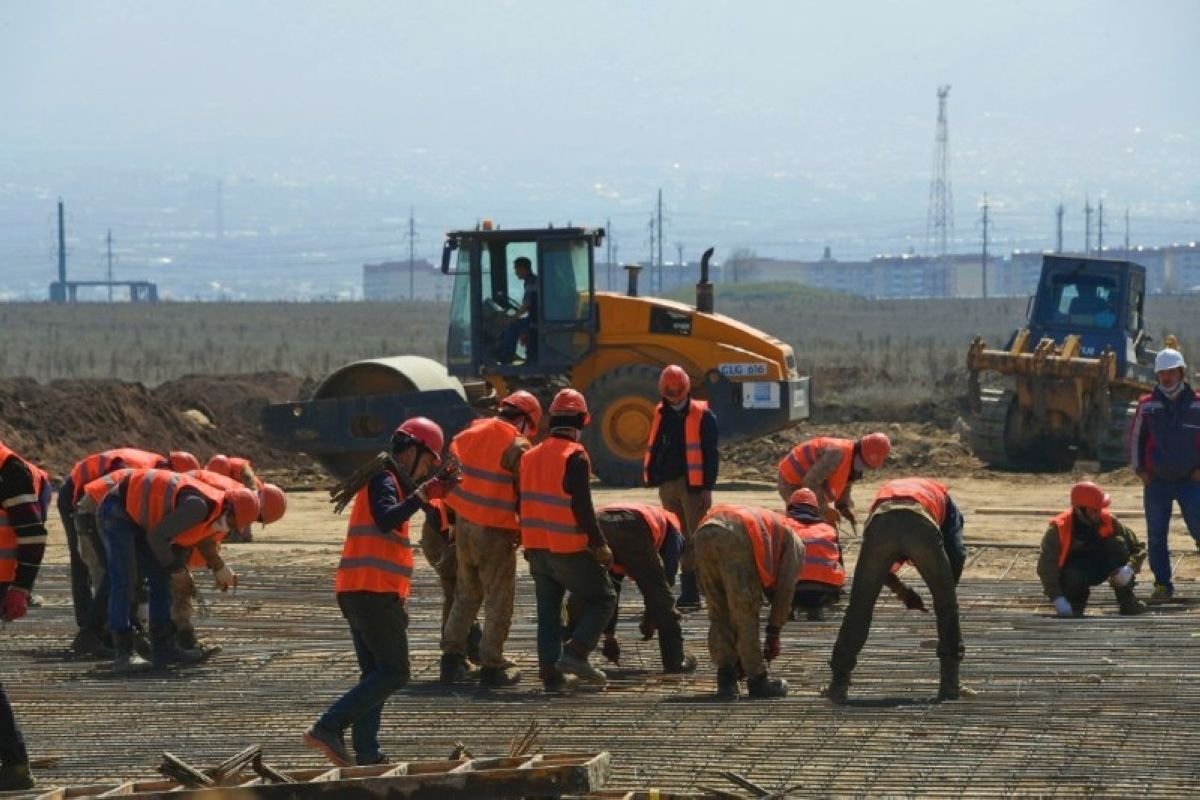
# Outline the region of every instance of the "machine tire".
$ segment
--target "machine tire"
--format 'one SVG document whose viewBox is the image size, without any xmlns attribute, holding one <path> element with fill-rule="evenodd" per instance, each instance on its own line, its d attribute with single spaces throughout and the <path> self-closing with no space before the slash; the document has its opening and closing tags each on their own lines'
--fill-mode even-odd
<svg viewBox="0 0 1200 800">
<path fill-rule="evenodd" d="M 633 487 L 642 485 L 643 460 L 651 422 L 660 399 L 657 388 L 660 368 L 645 364 L 635 364 L 616 368 L 593 381 L 584 392 L 593 419 L 583 433 L 583 441 L 590 455 L 593 470 L 605 485 L 616 487 Z"/>
<path fill-rule="evenodd" d="M 1006 430 L 1009 413 L 1015 396 L 1011 390 L 984 389 L 981 393 L 981 411 L 970 419 L 968 441 L 972 451 L 981 461 L 994 468 L 1008 468 L 1012 466 L 1006 444 Z"/>
</svg>

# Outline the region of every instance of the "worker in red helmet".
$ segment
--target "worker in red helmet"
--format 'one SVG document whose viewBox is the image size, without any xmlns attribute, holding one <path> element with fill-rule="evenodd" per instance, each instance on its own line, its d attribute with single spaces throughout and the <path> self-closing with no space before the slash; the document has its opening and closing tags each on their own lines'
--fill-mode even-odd
<svg viewBox="0 0 1200 800">
<path fill-rule="evenodd" d="M 660 402 L 652 419 L 644 462 L 644 480 L 647 486 L 657 487 L 663 507 L 677 515 L 684 528 L 685 546 L 681 562 L 680 594 L 676 604 L 682 610 L 694 610 L 700 607 L 694 554 L 690 539 L 701 519 L 712 505 L 712 492 L 719 473 L 718 430 L 717 419 L 706 402 L 692 397 L 690 377 L 681 366 L 672 364 L 662 370 L 659 380 Z"/>
<path fill-rule="evenodd" d="M 361 675 L 359 682 L 334 703 L 303 735 L 303 744 L 318 751 L 336 766 L 375 764 L 386 760 L 378 740 L 383 706 L 391 695 L 407 684 L 410 676 L 407 603 L 414 563 L 408 520 L 428 502 L 446 497 L 458 480 L 453 470 L 435 477 L 444 444 L 443 429 L 427 417 L 414 417 L 401 424 L 392 436 L 390 459 L 376 459 L 375 466 L 353 477 L 339 487 L 353 496 L 353 505 L 335 583 L 338 604 L 349 626 Z M 351 730 L 353 757 L 343 740 L 346 729 Z"/>
<path fill-rule="evenodd" d="M 257 474 L 250 460 L 242 457 L 217 454 L 212 457 L 205 466 L 205 470 L 220 474 L 237 481 L 243 486 L 259 493 L 262 499 L 262 490 L 266 484 Z M 253 533 L 248 525 L 244 530 L 232 531 L 226 540 L 233 543 L 244 543 L 253 541 Z M 273 504 L 272 509 L 272 514 L 277 513 L 282 517 L 282 512 L 277 504 Z M 278 486 L 274 490 L 278 492 Z"/>
<path fill-rule="evenodd" d="M 171 620 L 171 573 L 185 568 L 188 552 L 203 539 L 253 521 L 259 512 L 257 496 L 246 488 L 225 492 L 184 474 L 154 469 L 135 469 L 124 473 L 100 504 L 98 515 L 100 532 L 107 552 L 110 587 L 108 615 L 115 645 L 114 672 L 142 671 L 151 665 L 134 652 L 130 603 L 136 578 L 132 568 L 136 565 L 149 585 L 149 618 L 153 666 L 198 663 L 205 654 L 179 647 Z"/>
<path fill-rule="evenodd" d="M 51 491 L 49 476 L 41 469 L 20 456 L 0 441 L 0 570 L 0 621 L 7 624 L 26 616 L 30 596 L 41 565 L 47 541 L 45 521 Z M 34 783 L 30 768 L 28 753 L 8 698 L 0 683 L 0 791 L 12 791 L 32 788 Z"/>
<path fill-rule="evenodd" d="M 602 688 L 608 682 L 605 673 L 589 663 L 589 655 L 596 647 L 615 607 L 615 593 L 606 571 L 614 557 L 597 522 L 590 489 L 590 459 L 579 438 L 590 417 L 584 397 L 575 389 L 562 389 L 549 406 L 549 436 L 522 457 L 519 480 L 519 512 L 522 542 L 536 592 L 539 674 L 546 692 L 568 692 L 578 680 Z M 561 613 L 564 597 L 570 591 L 581 609 L 576 625 L 568 641 L 563 642 Z"/>
<path fill-rule="evenodd" d="M 1111 500 L 1101 487 L 1090 481 L 1075 483 L 1070 492 L 1070 508 L 1052 518 L 1042 541 L 1037 570 L 1045 592 L 1059 617 L 1076 617 L 1084 615 L 1091 588 L 1107 580 L 1114 590 L 1121 615 L 1143 614 L 1147 607 L 1134 593 L 1135 578 L 1146 557 L 1146 550 L 1130 529 L 1114 517 L 1109 510 Z"/>
<path fill-rule="evenodd" d="M 815 493 L 806 487 L 794 491 L 787 501 L 786 514 L 804 545 L 804 556 L 793 595 L 793 609 L 802 611 L 810 622 L 824 619 L 824 608 L 837 602 L 845 585 L 846 577 L 838 529 L 826 522 L 820 512 L 820 504 Z"/>
<path fill-rule="evenodd" d="M 857 531 L 857 520 L 854 514 L 851 486 L 861 479 L 866 469 L 876 470 L 882 467 L 891 449 L 890 439 L 883 432 L 874 432 L 856 440 L 820 436 L 798 443 L 778 464 L 777 489 L 785 504 L 796 489 L 807 488 L 816 493 L 822 514 L 830 525 L 836 525 L 839 518 L 846 519 Z"/>
<path fill-rule="evenodd" d="M 483 686 L 496 688 L 516 684 L 521 677 L 513 662 L 504 656 L 504 647 L 511 625 L 516 589 L 516 552 L 520 542 L 517 495 L 521 457 L 532 447 L 530 439 L 536 435 L 543 411 L 538 399 L 528 392 L 520 389 L 501 400 L 495 417 L 477 419 L 451 440 L 450 451 L 459 461 L 464 480 L 444 500 L 455 515 L 455 545 L 457 561 L 454 602 L 442 633 L 440 681 L 449 685 L 475 676 L 466 660 L 471 629 L 482 606 L 484 610 L 478 679 Z"/>
</svg>

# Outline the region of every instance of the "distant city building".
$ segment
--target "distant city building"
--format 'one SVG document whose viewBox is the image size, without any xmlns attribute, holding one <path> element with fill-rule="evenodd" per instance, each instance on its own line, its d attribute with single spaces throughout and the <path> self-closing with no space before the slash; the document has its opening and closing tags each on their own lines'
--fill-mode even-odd
<svg viewBox="0 0 1200 800">
<path fill-rule="evenodd" d="M 413 299 L 426 300 L 441 300 L 448 299 L 452 280 L 441 274 L 428 260 L 420 259 L 414 262 L 404 261 L 393 261 L 363 265 L 363 299 L 369 301 L 389 301 Z"/>
<path fill-rule="evenodd" d="M 1163 248 L 1163 270 L 1165 291 L 1176 293 L 1200 291 L 1200 247 L 1194 241 L 1185 245 L 1176 245 Z"/>
</svg>

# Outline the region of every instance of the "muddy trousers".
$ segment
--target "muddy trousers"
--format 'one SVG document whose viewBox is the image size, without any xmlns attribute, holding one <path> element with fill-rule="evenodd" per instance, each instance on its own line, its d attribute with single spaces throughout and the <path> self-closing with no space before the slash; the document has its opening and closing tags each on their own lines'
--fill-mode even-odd
<svg viewBox="0 0 1200 800">
<path fill-rule="evenodd" d="M 28 757 L 24 741 L 20 730 L 17 725 L 11 704 L 5 692 L 2 684 L 0 684 L 0 763 L 7 765 L 28 764 Z"/>
<path fill-rule="evenodd" d="M 516 586 L 516 553 L 520 532 L 480 526 L 460 517 L 456 524 L 457 571 L 454 601 L 445 625 L 441 644 L 443 653 L 466 655 L 470 631 L 482 605 L 484 617 L 479 653 L 482 667 L 506 667 L 504 648 L 511 626 Z"/>
<path fill-rule="evenodd" d="M 85 567 L 93 594 L 90 606 L 89 617 L 84 626 L 98 633 L 102 632 L 108 621 L 109 583 L 107 561 L 104 545 L 99 533 L 97 515 L 93 513 L 76 512 L 73 522 L 80 559 Z"/>
<path fill-rule="evenodd" d="M 674 513 L 679 518 L 685 543 L 680 565 L 682 572 L 687 573 L 694 572 L 696 568 L 693 541 L 694 533 L 711 505 L 711 497 L 706 503 L 704 494 L 698 491 L 691 491 L 687 485 L 687 477 L 680 477 L 665 482 L 658 487 L 660 501 L 664 509 Z"/>
<path fill-rule="evenodd" d="M 557 555 L 547 550 L 525 549 L 525 555 L 535 587 L 537 614 L 537 646 L 539 665 L 543 667 L 552 666 L 558 662 L 563 650 L 562 621 L 563 601 L 568 591 L 577 599 L 581 610 L 570 640 L 573 649 L 585 656 L 595 648 L 615 609 L 615 593 L 607 572 L 588 551 Z"/>
<path fill-rule="evenodd" d="M 420 544 L 424 557 L 438 575 L 442 592 L 441 627 L 443 632 L 454 602 L 457 577 L 457 549 L 454 543 L 434 525 L 427 522 L 422 526 Z"/>
<path fill-rule="evenodd" d="M 719 670 L 734 668 L 740 663 L 748 679 L 754 680 L 767 674 L 768 670 L 763 658 L 760 630 L 760 614 L 763 603 L 763 587 L 757 571 L 751 542 L 744 532 L 718 520 L 701 525 L 695 535 L 696 561 L 700 587 L 706 597 L 709 622 L 708 644 L 712 662 Z"/>
<path fill-rule="evenodd" d="M 64 482 L 58 493 L 56 503 L 66 536 L 69 558 L 72 604 L 77 627 L 81 629 L 87 627 L 92 616 L 92 605 L 95 600 L 96 586 L 81 555 L 79 544 L 79 537 L 76 530 L 73 499 L 74 491 L 73 482 L 69 476 Z"/>
<path fill-rule="evenodd" d="M 863 535 L 861 549 L 854 573 L 848 606 L 833 650 L 830 663 L 835 679 L 849 676 L 868 637 L 875 604 L 892 565 L 903 560 L 910 560 L 930 590 L 937 621 L 938 641 L 937 654 L 943 663 L 961 661 L 964 654 L 954 574 L 938 528 L 921 513 L 903 508 L 874 515 L 869 521 Z"/>
</svg>

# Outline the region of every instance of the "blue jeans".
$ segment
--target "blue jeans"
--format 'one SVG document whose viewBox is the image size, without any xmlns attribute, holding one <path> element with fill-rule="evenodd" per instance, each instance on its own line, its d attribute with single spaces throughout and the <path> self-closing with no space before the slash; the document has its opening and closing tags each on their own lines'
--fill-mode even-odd
<svg viewBox="0 0 1200 800">
<path fill-rule="evenodd" d="M 338 604 L 349 624 L 360 671 L 360 681 L 332 705 L 318 721 L 317 725 L 340 734 L 350 726 L 356 759 L 361 764 L 373 763 L 382 756 L 378 740 L 383 706 L 391 695 L 407 684 L 410 676 L 407 630 L 408 618 L 404 604 L 396 594 L 369 592 L 344 592 L 337 595 Z"/>
<path fill-rule="evenodd" d="M 11 765 L 28 764 L 28 758 L 23 738 L 16 722 L 12 707 L 4 691 L 2 684 L 0 684 L 0 763 Z"/>
<path fill-rule="evenodd" d="M 1150 566 L 1156 582 L 1173 589 L 1168 532 L 1174 504 L 1178 503 L 1188 531 L 1195 541 L 1200 542 L 1200 482 L 1190 481 L 1170 481 L 1153 479 L 1144 487 L 1143 500 L 1146 523 Z"/>
<path fill-rule="evenodd" d="M 606 571 L 588 551 L 562 555 L 535 549 L 525 551 L 535 589 L 537 616 L 537 645 L 539 665 L 548 666 L 557 663 L 562 654 L 562 611 L 565 594 L 569 591 L 577 604 L 578 618 L 572 630 L 571 640 L 579 650 L 589 653 L 595 648 L 616 607 L 616 594 Z"/>
<path fill-rule="evenodd" d="M 108 611 L 110 629 L 115 633 L 124 633 L 133 630 L 130 611 L 139 568 L 149 585 L 149 614 L 151 627 L 164 627 L 170 624 L 171 599 L 168 569 L 161 565 L 150 549 L 145 533 L 128 515 L 120 498 L 114 494 L 105 499 L 99 509 L 98 522 L 107 557 L 109 586 Z"/>
</svg>

